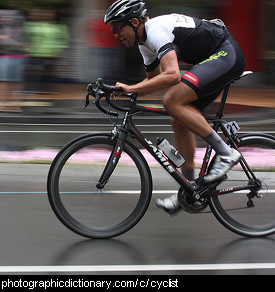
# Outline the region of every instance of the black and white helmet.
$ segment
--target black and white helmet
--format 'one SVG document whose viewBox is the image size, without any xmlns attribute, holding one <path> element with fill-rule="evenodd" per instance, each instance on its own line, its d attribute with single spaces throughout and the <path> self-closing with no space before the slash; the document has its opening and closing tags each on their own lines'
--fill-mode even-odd
<svg viewBox="0 0 275 292">
<path fill-rule="evenodd" d="M 115 2 L 108 8 L 108 9 L 104 18 L 105 25 L 106 24 L 110 24 L 116 22 L 127 22 L 133 18 L 141 18 L 145 17 L 147 10 L 145 7 L 145 3 L 139 0 L 119 0 Z"/>
</svg>

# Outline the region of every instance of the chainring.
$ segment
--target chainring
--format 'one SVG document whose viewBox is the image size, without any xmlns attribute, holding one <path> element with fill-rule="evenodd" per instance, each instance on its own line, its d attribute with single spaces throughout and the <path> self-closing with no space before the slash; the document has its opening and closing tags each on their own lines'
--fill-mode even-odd
<svg viewBox="0 0 275 292">
<path fill-rule="evenodd" d="M 178 200 L 181 208 L 185 211 L 189 213 L 199 213 L 201 212 L 208 206 L 208 202 L 207 198 L 204 198 L 197 201 L 192 200 L 188 195 L 185 190 L 181 187 L 178 192 Z"/>
</svg>

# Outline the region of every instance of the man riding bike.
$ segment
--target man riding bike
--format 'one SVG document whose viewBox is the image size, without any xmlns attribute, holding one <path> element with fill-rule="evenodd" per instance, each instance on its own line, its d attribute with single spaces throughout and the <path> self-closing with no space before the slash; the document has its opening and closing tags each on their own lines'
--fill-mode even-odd
<svg viewBox="0 0 275 292">
<path fill-rule="evenodd" d="M 206 183 L 212 182 L 224 176 L 241 158 L 239 152 L 229 147 L 210 126 L 200 112 L 218 97 L 225 85 L 242 74 L 245 68 L 245 57 L 241 49 L 221 20 L 202 20 L 179 14 L 173 14 L 160 16 L 150 19 L 146 16 L 147 10 L 144 2 L 137 0 L 118 0 L 109 7 L 104 18 L 105 23 L 110 25 L 115 37 L 119 39 L 127 47 L 138 46 L 143 58 L 147 79 L 139 83 L 132 85 L 117 82 L 116 87 L 122 87 L 124 93 L 134 92 L 140 95 L 149 94 L 164 89 L 168 89 L 163 98 L 163 105 L 169 114 L 173 118 L 172 123 L 175 133 L 176 145 L 180 153 L 185 157 L 186 161 L 183 167 L 183 174 L 190 180 L 194 180 L 194 171 L 195 135 L 199 136 L 212 146 L 216 153 L 216 160 L 209 174 L 204 177 Z M 169 209 L 171 213 L 179 209 L 177 194 L 163 200 L 157 199 L 157 205 L 165 209 Z M 181 77 L 179 66 L 179 60 L 194 66 Z"/>
</svg>

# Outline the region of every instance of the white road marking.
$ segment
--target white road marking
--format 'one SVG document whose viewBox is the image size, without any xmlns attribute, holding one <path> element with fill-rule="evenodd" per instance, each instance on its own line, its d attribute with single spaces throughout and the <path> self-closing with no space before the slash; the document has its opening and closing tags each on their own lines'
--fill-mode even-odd
<svg viewBox="0 0 275 292">
<path fill-rule="evenodd" d="M 25 273 L 58 272 L 136 272 L 143 271 L 141 272 L 152 271 L 207 271 L 230 270 L 256 270 L 271 269 L 275 269 L 275 263 L 229 263 L 227 264 L 199 264 L 157 265 L 71 265 L 49 266 L 0 266 L 0 273 Z"/>
</svg>

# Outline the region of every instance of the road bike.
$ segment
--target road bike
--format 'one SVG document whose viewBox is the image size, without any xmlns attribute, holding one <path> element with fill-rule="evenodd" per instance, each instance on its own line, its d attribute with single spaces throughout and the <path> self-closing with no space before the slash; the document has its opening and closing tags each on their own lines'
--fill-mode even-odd
<svg viewBox="0 0 275 292">
<path fill-rule="evenodd" d="M 204 177 L 212 167 L 215 158 L 211 146 L 207 146 L 198 176 L 194 183 L 187 180 L 182 174 L 180 169 L 174 165 L 162 151 L 140 131 L 135 123 L 135 117 L 147 113 L 168 116 L 166 109 L 137 105 L 137 94 L 133 93 L 122 96 L 114 93 L 122 89 L 104 84 L 100 78 L 95 84 L 88 84 L 85 107 L 89 104 L 89 96 L 95 97 L 94 103 L 100 111 L 109 116 L 114 126 L 113 130 L 108 133 L 90 133 L 74 139 L 62 148 L 53 161 L 49 171 L 47 185 L 49 201 L 53 210 L 58 218 L 67 228 L 80 235 L 90 238 L 110 238 L 123 234 L 135 226 L 144 215 L 150 203 L 153 189 L 152 173 L 147 161 L 142 153 L 150 153 L 155 159 L 178 184 L 178 197 L 182 210 L 191 213 L 202 213 L 209 209 L 222 225 L 240 235 L 250 237 L 259 237 L 273 234 L 275 229 L 275 139 L 272 135 L 254 133 L 240 136 L 236 133 L 240 130 L 236 121 L 226 122 L 223 118 L 224 109 L 230 86 L 238 79 L 252 72 L 245 72 L 243 75 L 229 83 L 224 89 L 217 113 L 205 117 L 214 130 L 222 133 L 225 140 L 231 147 L 236 149 L 242 154 L 240 162 L 233 167 L 225 176 L 218 180 L 207 185 L 204 181 Z"/>
</svg>

